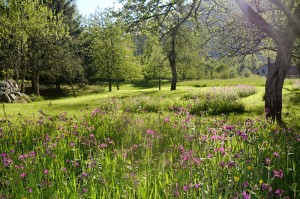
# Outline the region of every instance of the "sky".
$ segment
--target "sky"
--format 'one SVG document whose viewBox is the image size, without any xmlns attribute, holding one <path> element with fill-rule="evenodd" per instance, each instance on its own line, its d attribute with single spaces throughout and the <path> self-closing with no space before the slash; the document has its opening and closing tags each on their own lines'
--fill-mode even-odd
<svg viewBox="0 0 300 199">
<path fill-rule="evenodd" d="M 87 16 L 94 13 L 98 6 L 101 10 L 102 9 L 109 7 L 113 7 L 115 2 L 116 4 L 116 8 L 117 6 L 116 0 L 76 0 L 78 10 L 80 11 L 78 12 L 84 16 L 87 15 Z"/>
</svg>

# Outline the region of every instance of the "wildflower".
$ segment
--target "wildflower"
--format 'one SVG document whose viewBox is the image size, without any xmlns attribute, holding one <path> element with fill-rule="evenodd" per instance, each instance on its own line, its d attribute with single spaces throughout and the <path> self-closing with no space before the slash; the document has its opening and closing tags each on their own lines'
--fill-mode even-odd
<svg viewBox="0 0 300 199">
<path fill-rule="evenodd" d="M 186 152 L 185 151 L 183 146 L 181 145 L 180 144 L 179 149 L 181 152 L 182 153 Z"/>
<path fill-rule="evenodd" d="M 238 182 L 240 179 L 240 177 L 236 176 L 234 176 L 234 182 Z"/>
<path fill-rule="evenodd" d="M 266 158 L 265 161 L 266 165 L 268 165 L 269 166 L 271 162 L 270 158 Z"/>
<path fill-rule="evenodd" d="M 220 165 L 223 169 L 226 165 L 225 162 L 221 162 Z"/>
<path fill-rule="evenodd" d="M 67 170 L 67 168 L 65 166 L 63 169 L 63 172 L 66 172 Z"/>
<path fill-rule="evenodd" d="M 229 125 L 224 127 L 226 129 L 224 130 L 232 131 L 234 127 Z"/>
<path fill-rule="evenodd" d="M 154 131 L 150 129 L 148 129 L 146 133 L 149 135 L 154 135 Z"/>
<path fill-rule="evenodd" d="M 164 122 L 168 123 L 170 121 L 170 117 L 169 116 L 165 118 L 164 121 Z"/>
<path fill-rule="evenodd" d="M 107 144 L 103 143 L 99 145 L 101 150 L 102 149 L 103 149 L 107 147 Z"/>
<path fill-rule="evenodd" d="M 92 135 L 91 133 L 90 138 L 94 138 L 95 137 L 93 133 Z"/>
<path fill-rule="evenodd" d="M 275 194 L 279 196 L 283 196 L 282 195 L 284 192 L 284 190 L 277 189 L 276 191 L 275 189 Z"/>
<path fill-rule="evenodd" d="M 72 141 L 70 144 L 71 147 L 74 147 L 75 145 L 74 141 L 73 143 Z"/>
<path fill-rule="evenodd" d="M 281 170 L 276 171 L 278 170 L 273 170 L 273 175 L 274 177 L 283 178 L 284 175 L 282 170 L 280 169 Z"/>
<path fill-rule="evenodd" d="M 78 162 L 74 162 L 74 166 L 76 167 L 80 165 L 79 164 Z"/>
<path fill-rule="evenodd" d="M 87 189 L 85 188 L 83 188 L 82 191 L 83 194 L 87 192 Z"/>
<path fill-rule="evenodd" d="M 28 188 L 27 191 L 30 193 L 32 193 L 32 188 Z"/>
<path fill-rule="evenodd" d="M 253 166 L 249 165 L 248 167 L 247 165 L 247 170 L 251 171 L 253 168 Z"/>
<path fill-rule="evenodd" d="M 21 179 L 22 178 L 25 178 L 26 177 L 26 173 L 24 172 L 20 174 Z"/>
<path fill-rule="evenodd" d="M 279 157 L 280 156 L 279 153 L 275 152 L 273 153 L 274 157 Z"/>
<path fill-rule="evenodd" d="M 36 155 L 37 154 L 33 151 L 32 150 L 29 154 L 30 157 L 35 157 Z"/>
<path fill-rule="evenodd" d="M 262 185 L 263 181 L 264 180 L 259 180 L 259 184 Z"/>
<path fill-rule="evenodd" d="M 89 175 L 85 172 L 83 172 L 82 175 L 83 178 L 88 176 Z"/>
<path fill-rule="evenodd" d="M 3 166 L 5 167 L 9 167 L 12 162 L 13 162 L 10 158 L 6 157 L 3 157 Z"/>
<path fill-rule="evenodd" d="M 197 165 L 200 165 L 201 164 L 201 160 L 197 158 L 193 158 L 193 162 Z"/>
<path fill-rule="evenodd" d="M 186 184 L 183 188 L 183 191 L 186 192 L 188 191 L 188 186 Z"/>
<path fill-rule="evenodd" d="M 214 156 L 212 154 L 208 154 L 208 158 L 212 158 Z"/>
<path fill-rule="evenodd" d="M 243 184 L 243 185 L 245 188 L 249 186 L 249 182 L 247 181 L 246 180 Z"/>
<path fill-rule="evenodd" d="M 250 194 L 248 194 L 245 190 L 243 193 L 243 199 L 250 199 Z"/>
<path fill-rule="evenodd" d="M 49 170 L 47 169 L 45 169 L 44 172 L 45 175 L 48 175 L 49 174 Z"/>
<path fill-rule="evenodd" d="M 200 184 L 197 183 L 193 186 L 197 189 L 200 188 Z"/>
</svg>

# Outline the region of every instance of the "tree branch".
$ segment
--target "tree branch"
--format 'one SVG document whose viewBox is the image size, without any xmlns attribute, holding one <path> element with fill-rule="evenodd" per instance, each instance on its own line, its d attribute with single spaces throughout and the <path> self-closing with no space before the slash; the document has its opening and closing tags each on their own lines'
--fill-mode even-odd
<svg viewBox="0 0 300 199">
<path fill-rule="evenodd" d="M 247 4 L 245 0 L 236 0 L 237 3 L 241 10 L 245 16 L 245 17 L 249 19 L 249 21 L 253 24 L 260 30 L 269 36 L 274 40 L 276 44 L 279 44 L 281 41 L 281 36 L 279 31 L 271 25 L 260 15 L 256 12 Z"/>
<path fill-rule="evenodd" d="M 292 22 L 298 26 L 299 29 L 300 27 L 300 23 L 299 18 L 296 17 L 284 3 L 280 0 L 267 0 L 271 3 L 275 5 L 286 14 L 289 19 L 293 21 Z"/>
</svg>

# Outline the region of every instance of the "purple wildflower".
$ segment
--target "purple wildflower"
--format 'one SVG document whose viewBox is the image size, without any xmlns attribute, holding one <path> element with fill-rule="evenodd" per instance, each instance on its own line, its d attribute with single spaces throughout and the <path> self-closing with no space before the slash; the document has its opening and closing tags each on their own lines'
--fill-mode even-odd
<svg viewBox="0 0 300 199">
<path fill-rule="evenodd" d="M 273 170 L 273 175 L 274 177 L 283 178 L 284 174 L 282 170 L 280 169 L 281 170 L 276 171 L 278 170 Z"/>
<path fill-rule="evenodd" d="M 276 191 L 275 189 L 275 194 L 279 196 L 283 196 L 282 195 L 284 192 L 284 190 L 277 189 Z"/>
<path fill-rule="evenodd" d="M 25 172 L 21 173 L 20 176 L 21 178 L 25 178 L 27 176 Z"/>
<path fill-rule="evenodd" d="M 248 194 L 245 190 L 243 193 L 243 199 L 250 199 L 250 194 Z"/>
<path fill-rule="evenodd" d="M 49 170 L 47 169 L 45 169 L 44 172 L 45 175 L 48 175 L 49 174 Z"/>
<path fill-rule="evenodd" d="M 189 191 L 187 190 L 189 189 L 187 185 L 183 186 L 183 191 L 185 192 Z"/>
<path fill-rule="evenodd" d="M 279 157 L 280 156 L 279 153 L 275 152 L 273 153 L 274 157 Z"/>
</svg>

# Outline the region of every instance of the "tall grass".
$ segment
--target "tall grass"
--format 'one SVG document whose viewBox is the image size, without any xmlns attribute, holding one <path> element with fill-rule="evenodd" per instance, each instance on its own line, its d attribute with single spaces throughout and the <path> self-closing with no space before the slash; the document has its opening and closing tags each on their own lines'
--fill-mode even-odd
<svg viewBox="0 0 300 199">
<path fill-rule="evenodd" d="M 14 123 L 2 123 L 0 130 L 0 198 L 177 198 L 261 198 L 298 198 L 300 178 L 299 172 L 300 156 L 298 152 L 300 145 L 300 135 L 292 129 L 282 129 L 261 117 L 236 123 L 229 123 L 226 115 L 212 118 L 205 115 L 197 116 L 191 114 L 189 107 L 175 107 L 171 112 L 163 110 L 157 112 L 147 108 L 146 104 L 152 104 L 156 99 L 142 97 L 125 99 L 115 98 L 110 100 L 102 101 L 101 106 L 92 110 L 84 110 L 79 116 L 70 116 L 65 112 L 52 116 L 43 111 L 38 112 L 39 116 L 37 120 L 19 117 Z M 215 88 L 209 92 L 211 97 L 221 92 Z M 229 99 L 238 99 L 237 95 L 220 95 Z M 127 105 L 132 105 L 131 111 L 124 109 Z"/>
</svg>

